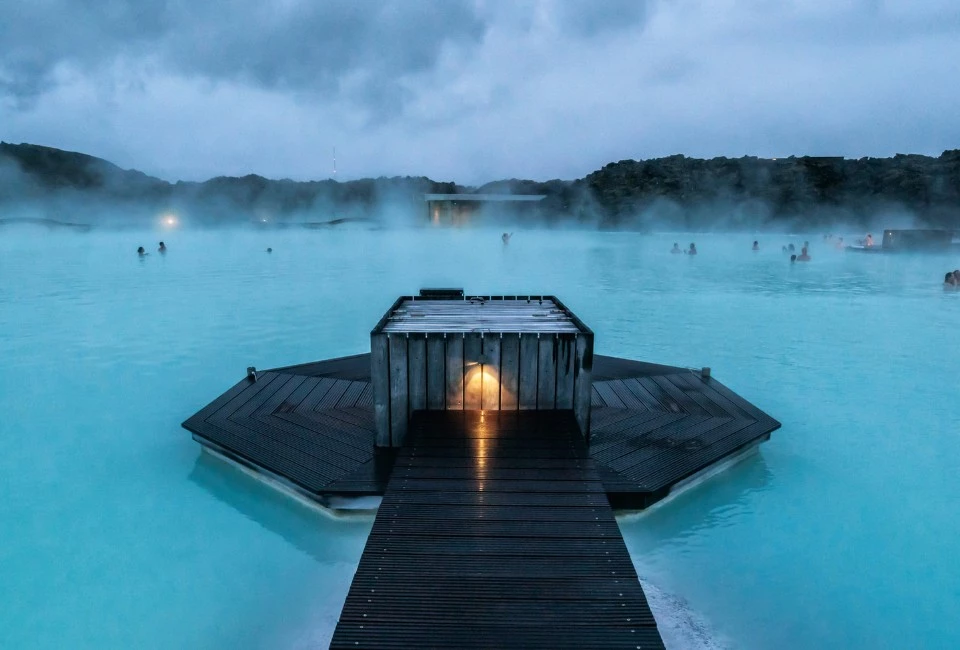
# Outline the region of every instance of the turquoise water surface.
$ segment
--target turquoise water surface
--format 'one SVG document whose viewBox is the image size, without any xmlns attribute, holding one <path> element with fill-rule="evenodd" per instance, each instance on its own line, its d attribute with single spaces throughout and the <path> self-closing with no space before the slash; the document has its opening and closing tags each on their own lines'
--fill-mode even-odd
<svg viewBox="0 0 960 650">
<path fill-rule="evenodd" d="M 555 293 L 596 331 L 598 352 L 676 365 L 711 366 L 719 379 L 784 423 L 757 455 L 647 514 L 621 516 L 622 530 L 672 648 L 960 648 L 960 525 L 955 498 L 960 489 L 960 294 L 942 290 L 943 272 L 960 266 L 960 256 L 883 256 L 842 253 L 811 235 L 813 262 L 790 265 L 779 246 L 805 238 L 780 235 L 647 235 L 620 233 L 519 231 L 505 247 L 495 231 L 410 229 L 393 231 L 123 232 L 64 234 L 27 230 L 0 231 L 0 477 L 0 628 L 3 648 L 301 648 L 327 644 L 373 519 L 336 519 L 298 504 L 202 453 L 178 423 L 233 384 L 250 364 L 263 368 L 367 351 L 369 330 L 396 296 L 426 286 L 461 286 L 474 293 Z M 693 236 L 701 253 L 694 258 L 667 253 L 674 240 L 685 246 Z M 160 238 L 171 248 L 164 257 L 154 251 Z M 138 260 L 138 244 L 154 252 Z M 759 237 L 762 251 L 748 250 Z"/>
</svg>

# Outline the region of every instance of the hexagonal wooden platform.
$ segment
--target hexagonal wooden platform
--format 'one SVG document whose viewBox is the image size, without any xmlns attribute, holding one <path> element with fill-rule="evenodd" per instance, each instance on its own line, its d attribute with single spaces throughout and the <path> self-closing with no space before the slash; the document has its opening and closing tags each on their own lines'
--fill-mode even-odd
<svg viewBox="0 0 960 650">
<path fill-rule="evenodd" d="M 375 448 L 369 354 L 353 356 L 258 372 L 256 381 L 246 378 L 183 423 L 199 443 L 322 504 L 332 497 L 383 495 L 394 463 L 395 451 Z M 660 500 L 697 475 L 766 440 L 781 424 L 713 378 L 704 378 L 689 369 L 596 355 L 593 364 L 593 388 L 588 453 L 595 461 L 612 506 L 623 508 L 644 508 Z"/>
</svg>

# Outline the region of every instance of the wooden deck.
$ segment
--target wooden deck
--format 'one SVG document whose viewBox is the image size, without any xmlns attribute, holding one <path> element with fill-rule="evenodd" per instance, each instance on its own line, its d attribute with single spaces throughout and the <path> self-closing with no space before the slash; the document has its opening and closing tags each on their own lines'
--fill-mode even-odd
<svg viewBox="0 0 960 650">
<path fill-rule="evenodd" d="M 662 642 L 606 496 L 595 462 L 589 457 L 572 411 L 419 411 L 411 419 L 411 441 L 401 450 L 334 634 L 331 648 L 492 648 L 663 648 Z"/>
<path fill-rule="evenodd" d="M 257 381 L 244 379 L 182 424 L 201 442 L 226 457 L 264 474 L 309 498 L 320 501 L 333 496 L 363 496 L 383 494 L 393 462 L 393 452 L 374 449 L 375 433 L 372 416 L 372 390 L 369 380 L 369 354 L 260 372 Z"/>
<path fill-rule="evenodd" d="M 589 453 L 597 463 L 612 506 L 623 508 L 645 508 L 666 497 L 677 486 L 719 463 L 767 440 L 781 424 L 713 378 L 703 379 L 698 371 L 608 358 L 609 362 L 595 364 L 592 399 Z"/>
<path fill-rule="evenodd" d="M 246 378 L 183 423 L 200 443 L 321 503 L 335 497 L 383 495 L 393 466 L 394 452 L 375 448 L 369 353 L 264 371 L 255 383 Z M 612 504 L 619 508 L 644 508 L 668 496 L 672 489 L 707 469 L 765 440 L 780 424 L 713 378 L 705 380 L 688 369 L 596 355 L 594 359 L 589 451 Z"/>
</svg>

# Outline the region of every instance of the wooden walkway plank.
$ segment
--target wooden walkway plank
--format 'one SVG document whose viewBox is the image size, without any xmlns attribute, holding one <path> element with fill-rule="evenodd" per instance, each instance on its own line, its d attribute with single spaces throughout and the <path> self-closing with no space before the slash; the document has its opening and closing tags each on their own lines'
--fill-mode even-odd
<svg viewBox="0 0 960 650">
<path fill-rule="evenodd" d="M 399 455 L 332 639 L 331 648 L 453 647 L 544 648 L 578 647 L 663 648 L 660 637 L 595 467 L 589 458 L 572 412 L 529 411 L 486 415 L 432 411 L 415 413 L 406 447 Z M 552 467 L 529 467 L 530 452 L 551 454 Z"/>
</svg>

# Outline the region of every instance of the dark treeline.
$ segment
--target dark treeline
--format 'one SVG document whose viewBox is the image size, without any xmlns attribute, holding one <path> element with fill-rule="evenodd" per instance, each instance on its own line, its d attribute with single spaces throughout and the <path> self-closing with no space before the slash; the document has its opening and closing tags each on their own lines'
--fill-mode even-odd
<svg viewBox="0 0 960 650">
<path fill-rule="evenodd" d="M 676 227 L 694 229 L 774 226 L 795 227 L 824 227 L 834 223 L 872 225 L 886 217 L 907 215 L 921 225 L 960 228 L 960 150 L 947 151 L 937 158 L 917 155 L 856 159 L 805 157 L 765 159 L 755 157 L 700 159 L 677 156 L 641 161 L 627 160 L 609 164 L 577 181 L 502 180 L 475 188 L 418 177 L 377 178 L 342 182 L 271 180 L 255 175 L 214 178 L 204 182 L 168 182 L 131 170 L 124 170 L 100 158 L 35 145 L 0 144 L 0 219 L 18 209 L 45 218 L 102 223 L 109 215 L 131 225 L 170 210 L 189 221 L 208 224 L 245 222 L 320 221 L 349 218 L 379 218 L 384 212 L 409 214 L 414 220 L 424 218 L 423 193 L 506 193 L 547 195 L 538 211 L 542 220 L 618 228 Z"/>
</svg>

